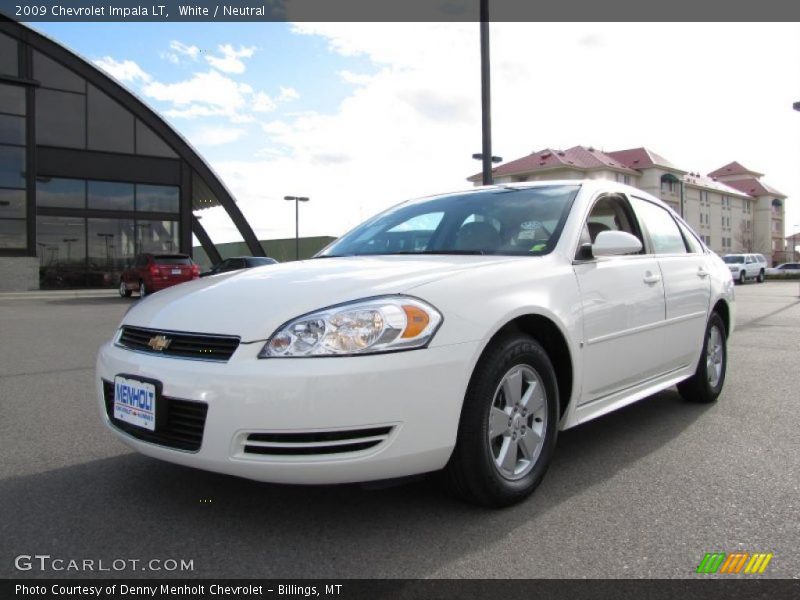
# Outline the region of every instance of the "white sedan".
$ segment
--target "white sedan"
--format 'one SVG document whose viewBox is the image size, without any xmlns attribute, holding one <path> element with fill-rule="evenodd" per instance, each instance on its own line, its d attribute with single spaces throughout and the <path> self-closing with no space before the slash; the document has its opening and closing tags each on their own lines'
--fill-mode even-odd
<svg viewBox="0 0 800 600">
<path fill-rule="evenodd" d="M 734 289 L 729 269 L 666 204 L 637 189 L 608 181 L 560 181 L 485 187 L 403 203 L 363 223 L 311 259 L 204 278 L 151 295 L 128 311 L 115 337 L 100 350 L 97 363 L 97 392 L 103 421 L 118 438 L 144 454 L 183 465 L 270 482 L 321 484 L 382 480 L 441 470 L 455 491 L 467 500 L 490 506 L 505 506 L 528 496 L 542 480 L 555 449 L 557 433 L 673 386 L 689 401 L 713 402 L 722 391 L 726 370 L 726 341 L 734 326 Z"/>
</svg>

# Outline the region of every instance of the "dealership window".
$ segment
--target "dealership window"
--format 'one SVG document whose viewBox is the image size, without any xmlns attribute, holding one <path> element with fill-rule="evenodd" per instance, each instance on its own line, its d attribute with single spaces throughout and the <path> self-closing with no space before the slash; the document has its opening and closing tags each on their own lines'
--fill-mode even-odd
<svg viewBox="0 0 800 600">
<path fill-rule="evenodd" d="M 84 80 L 76 74 L 56 61 L 37 51 L 33 51 L 33 70 L 34 78 L 41 83 L 41 87 L 76 92 L 85 93 L 86 84 Z"/>
<path fill-rule="evenodd" d="M 36 144 L 85 149 L 86 137 L 86 121 L 85 116 L 86 98 L 83 94 L 45 89 L 37 89 L 36 94 Z"/>
<path fill-rule="evenodd" d="M 126 210 L 130 211 L 134 210 L 134 185 L 129 183 L 94 181 L 88 181 L 88 208 L 92 209 L 111 210 Z"/>
<path fill-rule="evenodd" d="M 37 253 L 40 265 L 40 283 L 43 288 L 64 287 L 83 287 L 86 283 L 85 263 L 86 249 L 85 218 L 61 217 L 39 216 L 37 220 Z"/>
<path fill-rule="evenodd" d="M 25 103 L 25 89 L 19 86 L 0 84 L 0 113 L 23 116 L 26 114 Z"/>
<path fill-rule="evenodd" d="M 137 119 L 135 127 L 135 132 L 136 154 L 172 158 L 177 158 L 177 154 L 155 133 L 143 123 Z"/>
<path fill-rule="evenodd" d="M 0 250 L 24 250 L 27 246 L 26 206 L 27 188 L 25 96 L 25 88 L 18 86 L 0 84 Z"/>
<path fill-rule="evenodd" d="M 152 212 L 175 213 L 179 213 L 179 188 L 174 186 L 136 185 L 135 206 L 137 212 L 147 211 Z"/>
<path fill-rule="evenodd" d="M 17 219 L 24 219 L 26 215 L 26 195 L 25 190 L 19 189 L 4 189 L 0 188 L 0 219 L 6 219 L 10 218 Z"/>
<path fill-rule="evenodd" d="M 132 154 L 134 150 L 134 118 L 132 114 L 111 98 L 93 86 L 89 85 L 87 98 L 88 106 L 88 149 Z"/>
<path fill-rule="evenodd" d="M 0 74 L 15 76 L 19 76 L 19 64 L 18 43 L 16 39 L 4 34 L 0 34 Z"/>
<path fill-rule="evenodd" d="M 139 253 L 168 253 L 179 252 L 178 222 L 174 221 L 137 220 L 136 226 L 137 230 L 137 235 L 136 240 Z"/>
<path fill-rule="evenodd" d="M 82 209 L 86 207 L 86 181 L 82 180 L 42 177 L 37 177 L 36 188 L 36 200 L 37 206 L 50 207 L 73 208 L 80 208 Z"/>
<path fill-rule="evenodd" d="M 104 219 L 88 218 L 87 225 L 88 270 L 98 272 L 105 271 L 109 280 L 116 281 L 118 276 L 125 267 L 132 262 L 136 252 L 135 237 L 135 222 L 131 219 Z"/>
<path fill-rule="evenodd" d="M 25 145 L 26 132 L 25 123 L 25 117 L 12 115 L 0 114 L 0 144 Z"/>
</svg>

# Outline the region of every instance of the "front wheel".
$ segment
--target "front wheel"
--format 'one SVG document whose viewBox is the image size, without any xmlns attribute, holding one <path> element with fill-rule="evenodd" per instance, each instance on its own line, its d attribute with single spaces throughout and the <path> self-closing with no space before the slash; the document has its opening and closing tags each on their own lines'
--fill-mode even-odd
<svg viewBox="0 0 800 600">
<path fill-rule="evenodd" d="M 516 334 L 501 338 L 489 347 L 475 370 L 464 400 L 455 450 L 444 472 L 454 492 L 467 501 L 490 507 L 503 507 L 519 502 L 532 493 L 544 477 L 555 446 L 559 413 L 558 391 L 554 369 L 548 355 L 539 343 L 529 336 Z"/>
<path fill-rule="evenodd" d="M 759 283 L 763 283 L 765 280 L 765 272 L 762 268 L 759 273 L 757 277 L 757 282 Z"/>
<path fill-rule="evenodd" d="M 140 298 L 144 298 L 147 294 L 147 289 L 145 284 L 143 281 L 139 283 L 139 296 Z"/>
<path fill-rule="evenodd" d="M 724 324 L 719 314 L 715 312 L 711 316 L 708 322 L 705 334 L 703 349 L 694 375 L 688 379 L 678 384 L 678 390 L 682 397 L 688 401 L 700 403 L 711 403 L 716 401 L 722 390 L 726 374 L 727 360 L 726 332 Z"/>
<path fill-rule="evenodd" d="M 738 280 L 739 284 L 744 284 L 746 281 L 746 274 L 744 270 L 740 272 Z"/>
<path fill-rule="evenodd" d="M 127 286 L 123 280 L 120 281 L 119 291 L 119 295 L 122 297 L 130 297 L 132 293 L 127 287 Z"/>
</svg>

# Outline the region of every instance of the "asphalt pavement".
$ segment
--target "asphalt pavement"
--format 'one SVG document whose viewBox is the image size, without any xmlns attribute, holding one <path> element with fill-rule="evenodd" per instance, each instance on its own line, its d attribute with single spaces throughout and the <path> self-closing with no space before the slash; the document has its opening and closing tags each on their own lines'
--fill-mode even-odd
<svg viewBox="0 0 800 600">
<path fill-rule="evenodd" d="M 100 422 L 94 391 L 94 361 L 98 346 L 113 334 L 121 317 L 136 298 L 0 295 L 0 577 L 166 576 L 171 577 L 370 578 L 702 577 L 693 572 L 706 552 L 772 552 L 774 556 L 763 577 L 799 577 L 800 569 L 800 443 L 798 405 L 800 394 L 800 302 L 798 281 L 736 286 L 738 327 L 729 344 L 730 356 L 725 390 L 715 406 L 686 404 L 672 389 L 560 435 L 555 459 L 540 489 L 525 503 L 497 512 L 462 504 L 442 491 L 434 478 L 385 489 L 364 489 L 357 485 L 313 487 L 269 485 L 185 468 L 141 456 L 115 440 Z M 21 555 L 48 555 L 66 570 L 16 570 L 15 559 Z M 166 571 L 140 570 L 150 559 L 192 561 L 193 571 Z M 125 565 L 122 571 L 94 572 L 69 571 L 70 561 L 92 560 L 95 568 Z"/>
</svg>

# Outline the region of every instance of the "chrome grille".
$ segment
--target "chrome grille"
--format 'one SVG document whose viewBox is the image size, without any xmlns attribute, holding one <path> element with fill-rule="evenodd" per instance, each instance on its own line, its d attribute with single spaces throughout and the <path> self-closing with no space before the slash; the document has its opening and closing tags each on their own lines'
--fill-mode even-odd
<svg viewBox="0 0 800 600">
<path fill-rule="evenodd" d="M 128 326 L 123 326 L 117 344 L 123 347 L 143 352 L 179 358 L 224 362 L 230 359 L 240 343 L 240 337 L 209 334 L 201 334 L 159 330 Z M 159 350 L 150 345 L 153 339 L 161 335 L 170 343 L 164 348 Z"/>
</svg>

